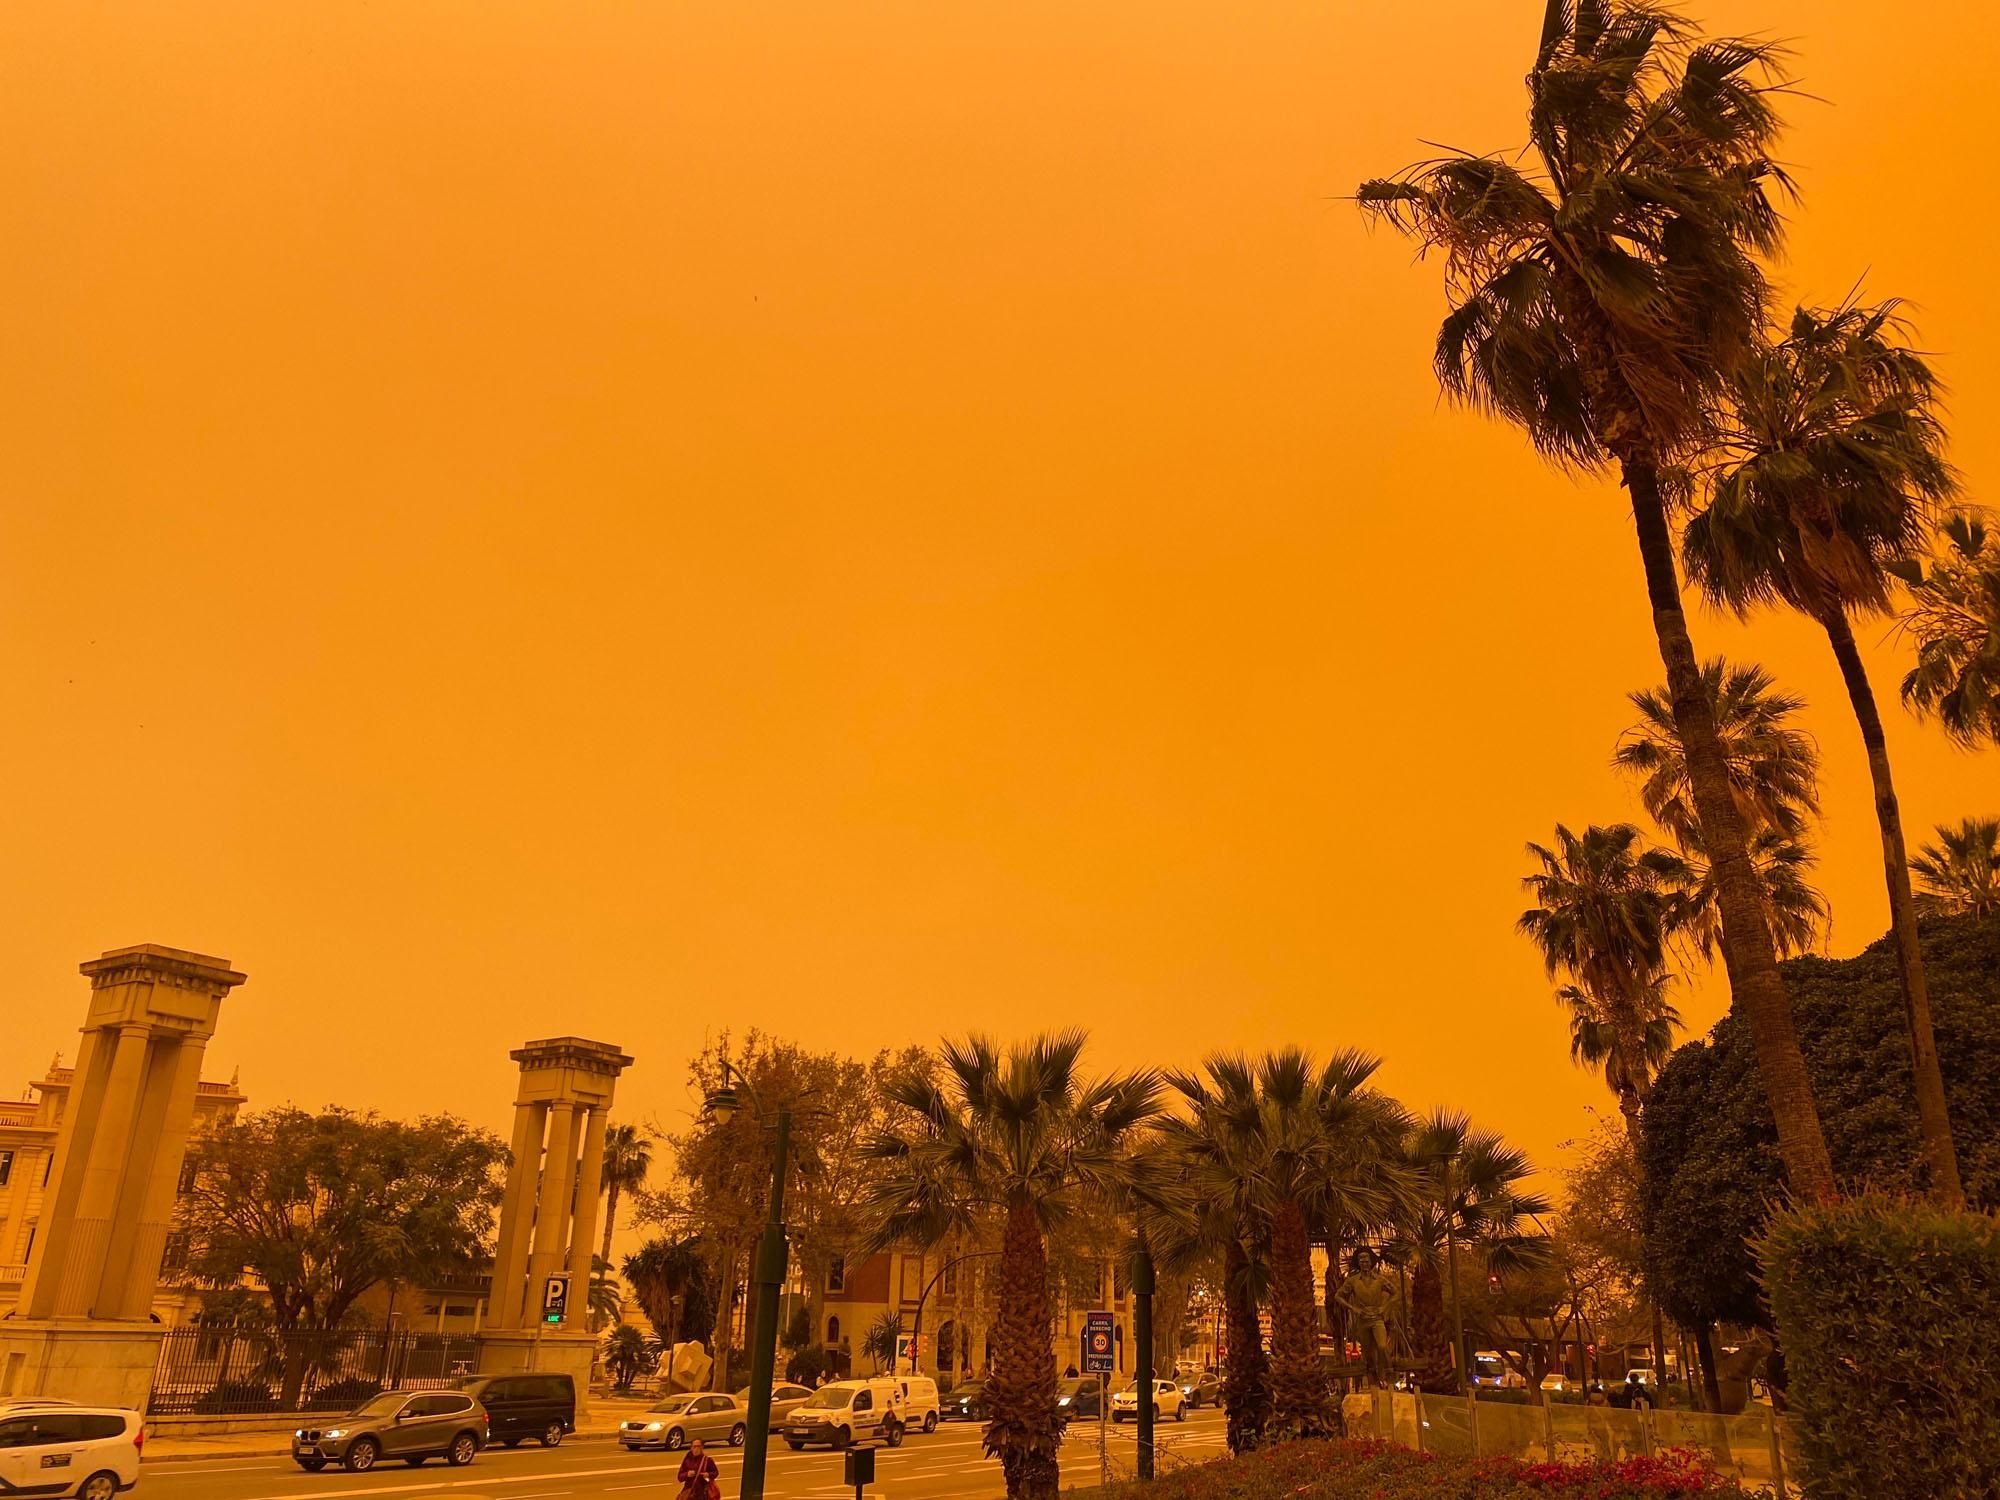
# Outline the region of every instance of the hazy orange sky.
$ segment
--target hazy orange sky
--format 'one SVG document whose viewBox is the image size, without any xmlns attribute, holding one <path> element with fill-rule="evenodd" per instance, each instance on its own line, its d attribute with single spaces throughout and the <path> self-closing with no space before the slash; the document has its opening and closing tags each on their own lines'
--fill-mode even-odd
<svg viewBox="0 0 2000 1500">
<path fill-rule="evenodd" d="M 1634 688 L 1659 674 L 1620 492 L 1548 473 L 1514 433 L 1439 405 L 1427 362 L 1440 280 L 1338 198 L 1438 142 L 1514 146 L 1539 0 L 1449 0 L 1437 5 L 919 0 L 84 4 L 23 0 L 0 8 L 0 584 L 5 974 L 0 1087 L 12 1092 L 76 1039 L 86 956 L 147 940 L 228 956 L 251 978 L 226 1004 L 211 1072 L 240 1067 L 252 1101 L 454 1110 L 505 1130 L 511 1045 L 573 1030 L 637 1054 L 621 1095 L 629 1114 L 684 1119 L 686 1058 L 707 1032 L 755 1025 L 853 1051 L 965 1029 L 1089 1025 L 1101 1062 L 1192 1061 L 1211 1046 L 1365 1046 L 1411 1105 L 1455 1100 L 1551 1163 L 1604 1091 L 1567 1062 L 1564 1022 L 1514 921 L 1525 839 L 1639 812 L 1606 763 Z M 1705 21 L 1795 38 L 1806 88 L 1787 150 L 1804 188 L 1787 285 L 1824 300 L 1855 282 L 1910 298 L 1955 395 L 1958 463 L 1991 500 L 2000 340 L 1989 189 L 1996 12 L 1967 2 L 1899 12 L 1850 0 L 1711 0 Z M 1887 924 L 1864 770 L 1823 639 L 1785 619 L 1743 630 L 1706 619 L 1699 645 L 1754 653 L 1811 700 L 1826 763 L 1825 879 L 1843 955 Z M 2000 808 L 1995 770 L 1896 713 L 1891 726 L 1911 828 Z M 1712 984 L 1683 1000 L 1698 1032 L 1723 1004 Z M 1903 654 L 1884 640 L 1871 658 L 1889 695 Z"/>
</svg>

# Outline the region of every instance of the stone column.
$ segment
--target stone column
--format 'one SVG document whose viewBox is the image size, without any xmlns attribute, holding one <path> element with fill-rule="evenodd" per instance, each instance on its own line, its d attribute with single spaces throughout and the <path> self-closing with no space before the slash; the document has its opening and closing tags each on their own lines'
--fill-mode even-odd
<svg viewBox="0 0 2000 1500">
<path fill-rule="evenodd" d="M 97 1057 L 105 1062 L 103 1083 L 94 1093 L 98 1116 L 86 1148 L 80 1139 L 74 1165 L 80 1177 L 64 1245 L 50 1244 L 43 1256 L 44 1274 L 56 1280 L 52 1307 L 41 1284 L 37 1285 L 38 1300 L 29 1305 L 28 1316 L 84 1317 L 93 1315 L 109 1249 L 113 1216 L 133 1142 L 133 1128 L 145 1071 L 150 1032 L 142 1022 L 119 1026 L 106 1058 L 102 1042 Z M 73 1163 L 62 1162 L 65 1179 Z"/>
<path fill-rule="evenodd" d="M 581 1108 L 574 1099 L 557 1099 L 550 1104 L 551 1117 L 547 1151 L 538 1203 L 525 1299 L 526 1323 L 538 1324 L 546 1277 L 564 1270 L 570 1207 L 576 1169 Z"/>
<path fill-rule="evenodd" d="M 487 1325 L 498 1328 L 521 1327 L 521 1304 L 529 1241 L 534 1213 L 534 1190 L 538 1177 L 547 1110 L 545 1103 L 517 1102 L 512 1144 L 512 1159 L 500 1214 L 499 1239 L 488 1302 Z"/>
<path fill-rule="evenodd" d="M 148 1317 L 175 1208 L 205 1052 L 205 1040 L 193 1038 L 156 1046 L 140 1111 L 133 1172 L 129 1175 L 106 1265 L 101 1316 L 140 1319 Z"/>
<path fill-rule="evenodd" d="M 601 1192 L 605 1146 L 606 1110 L 592 1107 L 584 1126 L 583 1151 L 574 1202 L 569 1256 L 570 1298 L 565 1325 L 573 1331 L 589 1331 L 589 1290 L 596 1247 L 598 1198 Z"/>
</svg>

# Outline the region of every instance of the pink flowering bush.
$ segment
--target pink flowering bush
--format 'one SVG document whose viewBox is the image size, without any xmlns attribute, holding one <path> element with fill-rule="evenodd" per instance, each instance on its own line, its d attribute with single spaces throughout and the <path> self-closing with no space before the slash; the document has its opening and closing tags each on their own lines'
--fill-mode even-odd
<svg viewBox="0 0 2000 1500">
<path fill-rule="evenodd" d="M 1734 1481 L 1711 1472 L 1693 1455 L 1675 1452 L 1608 1463 L 1570 1462 L 1526 1462 L 1509 1458 L 1464 1459 L 1439 1457 L 1371 1440 L 1281 1444 L 1234 1459 L 1179 1470 L 1147 1486 L 1115 1486 L 1107 1500 L 1188 1500 L 1682 1500 L 1686 1497 L 1746 1495 Z"/>
</svg>

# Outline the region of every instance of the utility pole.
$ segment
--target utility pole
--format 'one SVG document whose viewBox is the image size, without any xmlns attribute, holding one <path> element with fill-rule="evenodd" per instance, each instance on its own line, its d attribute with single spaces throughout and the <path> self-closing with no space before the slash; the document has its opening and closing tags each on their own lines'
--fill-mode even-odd
<svg viewBox="0 0 2000 1500">
<path fill-rule="evenodd" d="M 1153 1301 L 1156 1284 L 1155 1267 L 1148 1247 L 1142 1237 L 1133 1267 L 1134 1327 L 1137 1373 L 1141 1383 L 1138 1401 L 1137 1471 L 1141 1481 L 1154 1478 L 1154 1430 L 1156 1414 L 1154 1392 Z"/>
</svg>

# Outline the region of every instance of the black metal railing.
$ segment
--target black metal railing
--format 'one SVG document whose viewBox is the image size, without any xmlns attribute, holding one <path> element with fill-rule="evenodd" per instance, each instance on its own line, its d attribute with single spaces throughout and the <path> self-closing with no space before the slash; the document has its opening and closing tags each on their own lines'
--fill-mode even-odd
<svg viewBox="0 0 2000 1500">
<path fill-rule="evenodd" d="M 394 1331 L 305 1330 L 287 1333 L 196 1325 L 167 1329 L 160 1350 L 148 1411 L 152 1415 L 240 1415 L 346 1411 L 383 1390 L 445 1387 L 476 1368 L 476 1343 L 471 1335 Z"/>
</svg>

